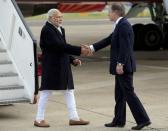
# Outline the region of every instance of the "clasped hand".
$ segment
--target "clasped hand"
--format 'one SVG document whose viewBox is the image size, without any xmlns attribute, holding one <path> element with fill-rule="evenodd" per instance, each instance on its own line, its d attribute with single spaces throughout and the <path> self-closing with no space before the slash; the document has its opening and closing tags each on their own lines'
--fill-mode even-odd
<svg viewBox="0 0 168 131">
<path fill-rule="evenodd" d="M 81 45 L 81 56 L 92 56 L 93 54 L 93 53 L 89 46 L 87 45 Z"/>
</svg>

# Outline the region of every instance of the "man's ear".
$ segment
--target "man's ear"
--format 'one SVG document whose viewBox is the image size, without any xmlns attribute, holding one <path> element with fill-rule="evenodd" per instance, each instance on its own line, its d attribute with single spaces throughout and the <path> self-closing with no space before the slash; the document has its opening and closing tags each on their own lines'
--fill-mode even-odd
<svg viewBox="0 0 168 131">
<path fill-rule="evenodd" d="M 52 17 L 53 16 L 49 16 L 48 20 L 51 21 Z"/>
</svg>

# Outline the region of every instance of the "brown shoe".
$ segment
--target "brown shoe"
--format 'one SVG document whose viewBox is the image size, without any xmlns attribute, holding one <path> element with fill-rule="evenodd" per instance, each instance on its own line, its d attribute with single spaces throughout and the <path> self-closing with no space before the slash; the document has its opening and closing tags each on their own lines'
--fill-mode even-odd
<svg viewBox="0 0 168 131">
<path fill-rule="evenodd" d="M 44 120 L 40 121 L 41 122 L 34 121 L 34 126 L 41 127 L 50 127 L 50 125 Z"/>
<path fill-rule="evenodd" d="M 81 125 L 87 125 L 91 122 L 87 121 L 85 121 L 81 119 L 79 121 L 73 120 L 69 120 L 69 124 L 70 126 Z"/>
</svg>

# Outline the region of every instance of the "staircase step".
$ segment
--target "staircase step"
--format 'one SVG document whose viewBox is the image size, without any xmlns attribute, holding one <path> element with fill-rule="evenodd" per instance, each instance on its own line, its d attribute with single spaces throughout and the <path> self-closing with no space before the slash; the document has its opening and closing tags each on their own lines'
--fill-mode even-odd
<svg viewBox="0 0 168 131">
<path fill-rule="evenodd" d="M 3 60 L 4 61 L 0 61 L 0 65 L 12 64 L 12 62 L 11 61 Z"/>
<path fill-rule="evenodd" d="M 0 73 L 0 78 L 3 77 L 14 77 L 19 75 L 16 73 L 10 72 L 6 72 L 8 73 Z"/>
<path fill-rule="evenodd" d="M 24 89 L 24 86 L 18 85 L 3 85 L 5 86 L 1 85 L 0 87 L 0 91 L 3 90 L 11 90 Z"/>
<path fill-rule="evenodd" d="M 0 101 L 3 102 L 1 101 L 6 101 L 6 99 L 11 100 L 9 99 L 13 100 L 25 97 L 25 90 L 23 89 L 12 89 L 14 90 L 11 89 L 9 90 L 0 90 Z"/>
<path fill-rule="evenodd" d="M 1 39 L 0 41 L 0 49 L 4 50 L 5 49 L 3 45 Z"/>
<path fill-rule="evenodd" d="M 2 51 L 1 53 L 0 51 L 0 61 L 10 60 L 9 59 L 9 58 L 7 53 Z"/>
<path fill-rule="evenodd" d="M 10 63 L 2 63 L 4 64 L 0 63 L 0 74 L 10 72 L 16 72 L 15 68 L 14 70 L 14 65 Z"/>
<path fill-rule="evenodd" d="M 5 53 L 7 51 L 4 49 L 0 49 L 0 53 Z"/>
<path fill-rule="evenodd" d="M 30 100 L 26 98 L 22 97 L 23 98 L 10 99 L 6 99 L 2 100 L 4 101 L 0 100 L 0 104 L 4 104 L 15 103 L 30 103 Z"/>
<path fill-rule="evenodd" d="M 18 76 L 11 76 L 9 77 L 0 77 L 0 86 L 6 85 L 10 85 L 8 84 L 13 85 L 23 85 L 23 82 L 22 84 Z"/>
</svg>

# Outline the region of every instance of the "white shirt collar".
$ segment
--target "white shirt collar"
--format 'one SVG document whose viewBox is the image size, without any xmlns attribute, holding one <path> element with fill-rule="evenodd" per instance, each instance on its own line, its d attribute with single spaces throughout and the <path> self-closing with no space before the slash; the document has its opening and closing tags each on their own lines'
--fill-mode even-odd
<svg viewBox="0 0 168 131">
<path fill-rule="evenodd" d="M 123 17 L 119 17 L 116 21 L 115 24 L 117 25 L 119 22 Z"/>
</svg>

